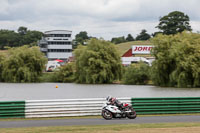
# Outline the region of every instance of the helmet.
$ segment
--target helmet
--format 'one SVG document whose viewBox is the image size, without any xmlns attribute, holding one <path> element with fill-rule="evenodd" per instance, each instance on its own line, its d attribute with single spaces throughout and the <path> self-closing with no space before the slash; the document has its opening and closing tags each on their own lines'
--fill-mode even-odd
<svg viewBox="0 0 200 133">
<path fill-rule="evenodd" d="M 113 98 L 111 96 L 107 96 L 106 100 L 109 101 Z"/>
</svg>

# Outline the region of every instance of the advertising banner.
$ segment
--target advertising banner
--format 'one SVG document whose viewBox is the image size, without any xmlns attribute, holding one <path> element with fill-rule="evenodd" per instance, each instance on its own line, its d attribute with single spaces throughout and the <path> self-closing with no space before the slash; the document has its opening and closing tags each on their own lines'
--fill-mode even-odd
<svg viewBox="0 0 200 133">
<path fill-rule="evenodd" d="M 133 46 L 132 47 L 132 54 L 150 54 L 150 52 L 153 47 L 152 45 L 135 45 Z"/>
</svg>

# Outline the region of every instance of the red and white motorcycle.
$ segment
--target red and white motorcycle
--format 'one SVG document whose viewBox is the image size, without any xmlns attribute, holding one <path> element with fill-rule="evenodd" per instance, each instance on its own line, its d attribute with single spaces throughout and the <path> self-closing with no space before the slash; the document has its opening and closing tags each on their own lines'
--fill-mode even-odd
<svg viewBox="0 0 200 133">
<path fill-rule="evenodd" d="M 108 103 L 107 103 L 103 106 L 102 110 L 102 114 L 101 114 L 104 119 L 109 120 L 113 118 L 124 118 L 128 117 L 130 119 L 134 119 L 138 116 L 137 115 L 135 111 L 132 107 L 131 105 L 124 103 L 123 102 L 123 107 L 119 109 L 117 106 L 112 105 Z"/>
</svg>

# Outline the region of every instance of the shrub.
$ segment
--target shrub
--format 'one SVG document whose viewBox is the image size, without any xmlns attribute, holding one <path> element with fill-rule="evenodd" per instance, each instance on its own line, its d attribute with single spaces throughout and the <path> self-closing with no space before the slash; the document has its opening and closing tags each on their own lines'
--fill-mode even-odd
<svg viewBox="0 0 200 133">
<path fill-rule="evenodd" d="M 55 78 L 54 76 L 55 80 L 55 81 L 60 82 L 74 82 L 75 80 L 75 74 L 74 76 L 75 70 L 75 64 L 73 63 L 67 63 L 69 64 L 65 64 L 65 65 L 60 67 L 58 71 L 55 72 Z"/>
<path fill-rule="evenodd" d="M 88 46 L 80 46 L 75 50 L 76 64 L 76 78 L 78 83 L 93 83 L 91 84 L 100 83 L 111 83 L 115 80 L 121 79 L 122 73 L 122 66 L 120 56 L 118 52 L 115 47 L 115 45 L 107 41 L 94 39 L 92 39 L 88 42 Z"/>
<path fill-rule="evenodd" d="M 135 64 L 133 64 L 131 65 L 126 68 L 125 69 L 125 73 L 123 77 L 123 83 L 126 84 L 142 85 L 147 84 L 149 79 L 149 71 L 150 67 L 146 64 L 142 62 Z"/>
</svg>

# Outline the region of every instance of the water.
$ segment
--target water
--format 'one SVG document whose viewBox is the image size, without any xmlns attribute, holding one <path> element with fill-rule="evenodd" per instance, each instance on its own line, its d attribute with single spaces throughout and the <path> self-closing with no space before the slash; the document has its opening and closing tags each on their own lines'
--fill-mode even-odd
<svg viewBox="0 0 200 133">
<path fill-rule="evenodd" d="M 108 85 L 92 85 L 84 84 L 64 83 L 0 83 L 0 101 L 22 100 L 31 100 L 52 99 L 64 99 L 85 98 L 100 98 L 105 97 L 109 95 L 116 97 L 200 97 L 200 88 L 172 88 L 149 86 L 127 85 L 110 84 Z M 58 88 L 55 88 L 57 84 Z"/>
</svg>

